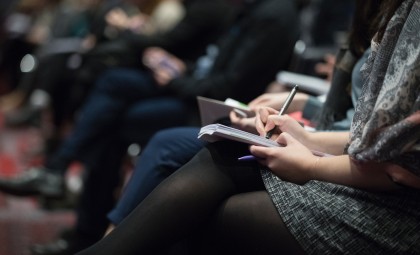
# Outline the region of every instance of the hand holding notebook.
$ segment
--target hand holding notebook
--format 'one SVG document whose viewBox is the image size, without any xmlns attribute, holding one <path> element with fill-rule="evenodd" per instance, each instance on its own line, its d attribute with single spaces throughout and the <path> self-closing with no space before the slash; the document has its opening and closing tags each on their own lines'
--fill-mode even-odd
<svg viewBox="0 0 420 255">
<path fill-rule="evenodd" d="M 220 124 L 211 124 L 201 128 L 197 138 L 210 142 L 213 142 L 221 140 L 226 139 L 242 142 L 247 144 L 254 145 L 269 147 L 278 147 L 283 146 L 275 141 L 270 139 L 266 139 L 265 137 L 257 135 L 244 131 L 234 128 L 230 127 Z M 331 155 L 321 152 L 316 151 L 312 151 L 313 154 L 317 156 L 331 156 Z"/>
</svg>

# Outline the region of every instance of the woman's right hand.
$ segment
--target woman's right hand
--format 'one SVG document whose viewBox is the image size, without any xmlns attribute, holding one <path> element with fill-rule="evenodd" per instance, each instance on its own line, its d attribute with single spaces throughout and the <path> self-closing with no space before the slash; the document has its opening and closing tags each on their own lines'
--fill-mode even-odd
<svg viewBox="0 0 420 255">
<path fill-rule="evenodd" d="M 288 133 L 305 146 L 309 146 L 310 137 L 310 133 L 304 129 L 300 123 L 294 119 L 287 115 L 278 116 L 278 111 L 272 108 L 268 107 L 261 107 L 256 113 L 255 125 L 256 129 L 260 135 L 265 136 L 268 131 L 274 128 L 274 132 L 271 139 L 275 140 L 283 131 Z"/>
</svg>

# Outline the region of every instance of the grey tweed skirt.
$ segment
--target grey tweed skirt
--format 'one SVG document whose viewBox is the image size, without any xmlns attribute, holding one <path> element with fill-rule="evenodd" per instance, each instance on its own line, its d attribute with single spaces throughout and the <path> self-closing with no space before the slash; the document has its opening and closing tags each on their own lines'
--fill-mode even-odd
<svg viewBox="0 0 420 255">
<path fill-rule="evenodd" d="M 311 181 L 303 185 L 297 185 L 280 179 L 268 170 L 262 169 L 261 173 L 267 190 L 271 197 L 282 219 L 305 251 L 310 254 L 420 254 L 420 191 L 407 189 L 391 193 L 374 193 L 334 184 L 316 181 Z"/>
</svg>

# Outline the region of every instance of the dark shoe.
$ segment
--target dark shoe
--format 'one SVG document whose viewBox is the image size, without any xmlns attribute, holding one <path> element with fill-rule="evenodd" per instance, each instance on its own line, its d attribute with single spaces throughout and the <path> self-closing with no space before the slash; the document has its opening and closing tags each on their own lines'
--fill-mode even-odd
<svg viewBox="0 0 420 255">
<path fill-rule="evenodd" d="M 60 236 L 60 238 L 49 243 L 42 245 L 38 244 L 31 247 L 30 249 L 32 255 L 72 255 L 90 246 L 97 241 L 90 240 L 90 238 L 84 238 L 77 234 L 72 230 L 65 230 Z"/>
<path fill-rule="evenodd" d="M 0 191 L 10 194 L 18 196 L 22 196 L 41 195 L 48 198 L 60 198 L 64 196 L 65 192 L 65 187 L 64 176 L 58 173 L 53 173 L 44 168 L 32 168 L 21 175 L 15 178 L 9 179 L 0 179 Z"/>
</svg>

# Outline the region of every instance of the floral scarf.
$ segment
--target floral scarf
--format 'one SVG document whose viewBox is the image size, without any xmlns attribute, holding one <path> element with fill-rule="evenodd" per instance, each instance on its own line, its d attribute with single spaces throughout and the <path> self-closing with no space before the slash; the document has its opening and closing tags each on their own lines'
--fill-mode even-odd
<svg viewBox="0 0 420 255">
<path fill-rule="evenodd" d="M 361 70 L 364 81 L 363 91 L 357 105 L 350 133 L 350 140 L 347 151 L 351 158 L 359 162 L 375 161 L 380 162 L 391 162 L 399 165 L 420 177 L 420 0 L 408 0 L 403 2 L 389 22 L 382 40 L 379 44 L 372 42 L 372 52 Z"/>
</svg>

